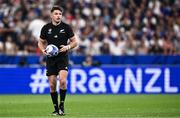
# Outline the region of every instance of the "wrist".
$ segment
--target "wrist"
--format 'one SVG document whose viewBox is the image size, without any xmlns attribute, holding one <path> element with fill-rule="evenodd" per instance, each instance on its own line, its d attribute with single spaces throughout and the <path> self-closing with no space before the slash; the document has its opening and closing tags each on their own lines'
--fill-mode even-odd
<svg viewBox="0 0 180 118">
<path fill-rule="evenodd" d="M 71 46 L 69 45 L 67 45 L 67 50 L 70 50 L 71 48 Z"/>
</svg>

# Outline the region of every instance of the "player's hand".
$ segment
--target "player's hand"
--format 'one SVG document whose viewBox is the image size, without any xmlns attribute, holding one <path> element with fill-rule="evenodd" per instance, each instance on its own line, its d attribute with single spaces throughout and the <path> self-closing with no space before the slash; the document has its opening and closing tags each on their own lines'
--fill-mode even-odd
<svg viewBox="0 0 180 118">
<path fill-rule="evenodd" d="M 69 50 L 70 49 L 70 45 L 61 45 L 60 48 L 59 52 L 65 52 Z"/>
<path fill-rule="evenodd" d="M 43 54 L 47 56 L 51 56 L 46 52 L 46 49 L 45 49 L 41 51 L 43 52 Z"/>
</svg>

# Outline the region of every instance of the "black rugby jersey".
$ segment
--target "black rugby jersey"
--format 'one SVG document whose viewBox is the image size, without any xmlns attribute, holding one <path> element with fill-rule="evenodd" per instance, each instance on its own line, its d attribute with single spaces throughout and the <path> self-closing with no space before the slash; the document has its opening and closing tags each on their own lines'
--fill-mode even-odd
<svg viewBox="0 0 180 118">
<path fill-rule="evenodd" d="M 67 24 L 61 21 L 61 23 L 60 24 L 56 26 L 52 24 L 52 22 L 45 25 L 43 27 L 41 30 L 40 38 L 47 41 L 48 45 L 50 44 L 54 44 L 55 45 L 59 48 L 61 48 L 58 46 L 63 45 L 67 45 L 68 39 L 74 36 L 74 34 L 72 28 Z"/>
</svg>

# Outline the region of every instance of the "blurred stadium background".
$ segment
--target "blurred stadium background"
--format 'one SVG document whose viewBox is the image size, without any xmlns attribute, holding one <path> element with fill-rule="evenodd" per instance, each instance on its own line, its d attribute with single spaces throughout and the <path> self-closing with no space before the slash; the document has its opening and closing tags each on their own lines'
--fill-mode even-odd
<svg viewBox="0 0 180 118">
<path fill-rule="evenodd" d="M 180 4 L 180 0 L 0 0 L 0 117 L 50 117 L 49 114 L 52 107 L 49 95 L 49 88 L 48 81 L 45 75 L 45 69 L 44 65 L 45 58 L 37 47 L 37 43 L 39 36 L 41 27 L 45 24 L 50 21 L 49 16 L 50 9 L 54 5 L 58 5 L 64 8 L 63 21 L 71 25 L 79 39 L 79 46 L 70 53 L 70 69 L 68 79 L 67 114 L 65 117 L 72 118 L 82 117 L 115 118 L 123 117 L 152 118 L 160 118 L 164 117 L 169 118 L 180 118 L 180 73 Z"/>
</svg>

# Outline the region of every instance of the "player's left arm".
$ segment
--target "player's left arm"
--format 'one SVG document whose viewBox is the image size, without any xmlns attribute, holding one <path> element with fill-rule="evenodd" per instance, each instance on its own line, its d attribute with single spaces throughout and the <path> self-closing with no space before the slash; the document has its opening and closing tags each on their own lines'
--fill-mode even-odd
<svg viewBox="0 0 180 118">
<path fill-rule="evenodd" d="M 76 47 L 78 45 L 77 38 L 75 35 L 73 37 L 69 38 L 70 41 L 68 45 L 63 45 L 59 46 L 62 48 L 60 48 L 60 52 L 65 52 Z"/>
</svg>

